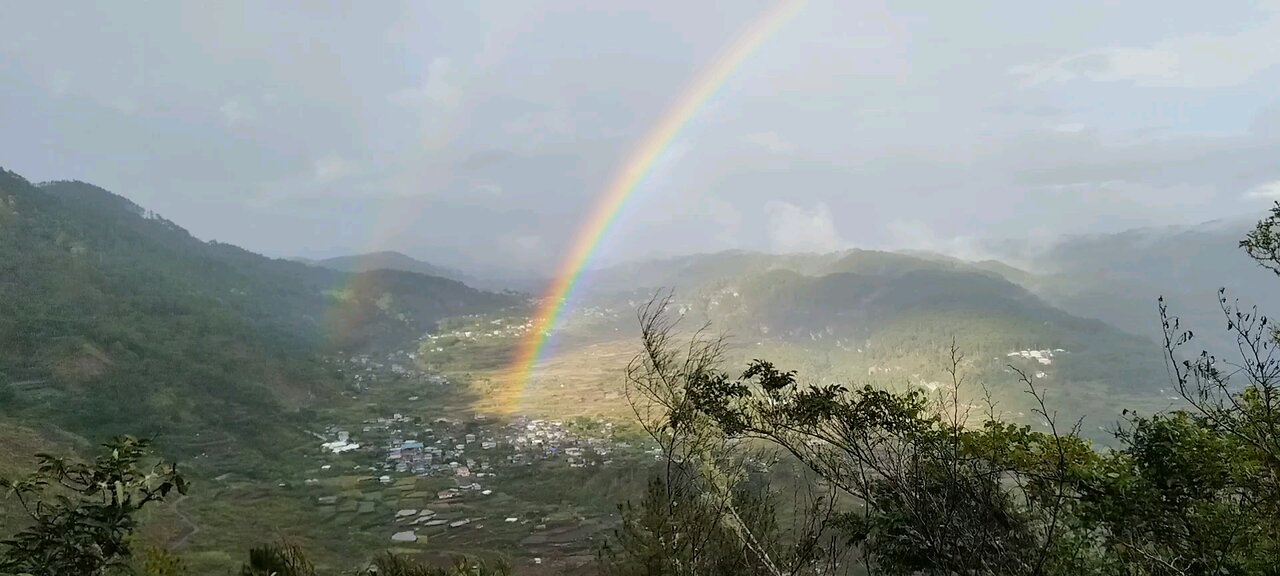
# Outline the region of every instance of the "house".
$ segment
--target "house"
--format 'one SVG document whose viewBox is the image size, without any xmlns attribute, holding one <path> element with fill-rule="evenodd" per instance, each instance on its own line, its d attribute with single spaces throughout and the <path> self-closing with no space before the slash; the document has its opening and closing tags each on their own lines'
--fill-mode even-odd
<svg viewBox="0 0 1280 576">
<path fill-rule="evenodd" d="M 469 467 L 464 466 L 460 466 L 455 469 L 455 476 L 465 478 L 470 477 L 471 473 Z"/>
<path fill-rule="evenodd" d="M 399 448 L 400 458 L 411 462 L 417 461 L 423 452 L 424 446 L 422 442 L 415 440 L 404 441 Z"/>
</svg>

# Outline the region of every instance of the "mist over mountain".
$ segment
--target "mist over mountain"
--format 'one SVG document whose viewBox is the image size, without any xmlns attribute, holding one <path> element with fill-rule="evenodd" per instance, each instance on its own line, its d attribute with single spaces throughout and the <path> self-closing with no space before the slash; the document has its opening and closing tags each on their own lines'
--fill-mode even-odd
<svg viewBox="0 0 1280 576">
<path fill-rule="evenodd" d="M 1042 243 L 993 242 L 993 251 L 1006 254 L 1009 261 L 1021 263 L 1029 273 L 1005 273 L 1007 278 L 1022 284 L 1062 309 L 1085 317 L 1103 320 L 1127 331 L 1155 339 L 1160 333 L 1156 299 L 1164 295 L 1173 313 L 1181 316 L 1184 326 L 1198 328 L 1215 347 L 1235 345 L 1215 336 L 1226 321 L 1218 301 L 1218 289 L 1224 289 L 1229 303 L 1237 299 L 1245 307 L 1257 306 L 1262 310 L 1276 310 L 1280 300 L 1271 286 L 1275 276 L 1252 260 L 1238 245 L 1256 221 L 1241 218 L 1211 221 L 1193 225 L 1146 227 L 1105 234 L 1066 236 Z"/>
</svg>

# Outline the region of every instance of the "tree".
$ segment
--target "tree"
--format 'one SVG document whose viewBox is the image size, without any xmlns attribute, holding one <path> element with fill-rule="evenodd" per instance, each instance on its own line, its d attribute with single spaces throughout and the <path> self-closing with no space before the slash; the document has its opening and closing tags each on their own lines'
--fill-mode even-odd
<svg viewBox="0 0 1280 576">
<path fill-rule="evenodd" d="M 1151 415 L 1126 414 L 1110 446 L 1099 448 L 1080 436 L 1079 425 L 1063 425 L 1033 378 L 1009 366 L 1034 400 L 1039 428 L 999 419 L 991 406 L 982 414 L 960 401 L 966 360 L 954 345 L 949 360 L 950 385 L 933 397 L 917 390 L 898 392 L 867 386 L 801 386 L 796 373 L 757 359 L 736 375 L 720 367 L 719 341 L 698 330 L 687 347 L 675 344 L 664 298 L 656 298 L 639 312 L 643 349 L 626 378 L 636 416 L 664 452 L 666 467 L 639 510 L 625 509 L 623 529 L 614 540 L 616 574 L 695 573 L 663 563 L 686 558 L 704 562 L 720 553 L 736 554 L 741 573 L 812 573 L 818 558 L 858 557 L 865 572 L 888 574 L 1130 574 L 1159 575 L 1273 574 L 1280 562 L 1280 335 L 1265 315 L 1228 300 L 1224 291 L 1218 295 L 1226 326 L 1238 345 L 1232 361 L 1204 352 L 1189 357 L 1183 350 L 1194 338 L 1160 301 L 1166 366 L 1186 405 L 1180 409 Z M 744 481 L 735 456 L 745 446 L 774 447 L 811 471 L 818 486 L 831 488 L 837 506 L 817 508 L 819 521 L 789 543 L 800 548 L 819 539 L 833 546 L 794 556 L 805 562 L 779 562 L 779 539 L 766 522 L 748 522 L 733 495 Z M 1280 274 L 1280 205 L 1240 243 L 1259 264 Z M 716 537 L 728 533 L 730 547 Z"/>
<path fill-rule="evenodd" d="M 35 576 L 58 576 L 70 574 L 93 576 L 125 570 L 132 553 L 130 541 L 137 526 L 137 513 L 150 503 L 162 501 L 174 492 L 185 495 L 188 485 L 175 464 L 154 460 L 149 440 L 121 437 L 106 443 L 104 453 L 91 464 L 75 463 L 47 454 L 38 454 L 39 465 L 34 473 L 22 480 L 0 480 L 0 487 L 19 502 L 30 523 L 28 527 L 0 543 L 0 573 L 29 574 Z"/>
<path fill-rule="evenodd" d="M 313 564 L 307 559 L 301 548 L 294 544 L 282 543 L 270 544 L 250 549 L 248 563 L 241 567 L 241 576 L 316 576 L 316 571 Z"/>
<path fill-rule="evenodd" d="M 706 393 L 705 386 L 725 385 L 728 381 L 718 370 L 723 342 L 700 329 L 687 347 L 678 348 L 673 344 L 675 321 L 663 314 L 671 300 L 669 296 L 650 301 L 639 313 L 644 351 L 631 362 L 626 373 L 626 396 L 642 429 L 662 450 L 661 472 L 650 483 L 638 506 L 628 502 L 620 507 L 622 526 L 600 552 L 604 572 L 624 576 L 755 574 L 777 576 L 816 568 L 824 553 L 817 543 L 825 534 L 833 500 L 826 494 L 797 491 L 796 512 L 801 519 L 783 530 L 775 512 L 776 489 L 750 470 L 772 460 L 771 453 L 758 451 L 734 441 L 733 430 L 718 425 L 722 413 L 710 410 L 699 394 Z"/>
<path fill-rule="evenodd" d="M 416 561 L 406 556 L 386 553 L 374 559 L 370 567 L 363 575 L 368 576 L 510 576 L 510 567 L 502 561 L 490 563 L 476 558 L 458 557 L 450 566 L 430 566 Z"/>
<path fill-rule="evenodd" d="M 432 566 L 403 555 L 385 553 L 376 557 L 367 568 L 357 572 L 357 576 L 510 576 L 510 567 L 504 562 L 486 562 L 477 558 L 458 557 L 449 566 Z M 307 558 L 303 549 L 295 544 L 286 542 L 278 542 L 253 548 L 249 552 L 249 561 L 241 567 L 241 576 L 316 576 L 317 570 Z"/>
</svg>

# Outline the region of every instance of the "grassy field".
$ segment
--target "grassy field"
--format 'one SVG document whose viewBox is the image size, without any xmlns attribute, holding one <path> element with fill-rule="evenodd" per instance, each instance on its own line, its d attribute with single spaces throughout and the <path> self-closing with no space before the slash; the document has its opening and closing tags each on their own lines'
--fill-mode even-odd
<svg viewBox="0 0 1280 576">
<path fill-rule="evenodd" d="M 631 418 L 631 412 L 623 394 L 623 375 L 627 365 L 639 351 L 635 339 L 589 343 L 558 348 L 555 352 L 537 362 L 527 378 L 521 371 L 510 366 L 472 374 L 470 380 L 475 400 L 474 409 L 502 414 L 520 414 L 554 418 L 569 418 L 579 416 L 599 416 L 622 419 Z"/>
<path fill-rule="evenodd" d="M 539 404 L 518 406 L 518 412 L 502 412 L 503 404 L 484 394 L 484 384 L 466 370 L 452 373 L 447 384 L 429 383 L 423 378 L 384 375 L 366 389 L 316 409 L 299 422 L 310 422 L 307 433 L 341 427 L 374 449 L 335 455 L 321 452 L 319 439 L 302 432 L 279 447 L 275 476 L 249 478 L 236 473 L 234 462 L 195 462 L 197 477 L 189 496 L 149 512 L 143 540 L 177 548 L 197 574 L 221 574 L 236 568 L 249 547 L 281 539 L 301 544 L 319 565 L 332 572 L 348 572 L 382 551 L 390 550 L 442 560 L 461 554 L 504 558 L 527 574 L 572 572 L 592 563 L 598 539 L 616 524 L 616 505 L 641 492 L 652 457 L 639 449 L 614 451 L 606 464 L 575 467 L 562 457 L 528 461 L 520 465 L 499 464 L 511 447 L 481 450 L 478 443 L 468 446 L 464 458 L 494 463 L 493 475 L 474 478 L 485 490 L 463 490 L 459 497 L 441 501 L 437 494 L 461 484 L 451 475 L 418 476 L 382 470 L 385 437 L 363 431 L 369 422 L 399 414 L 402 420 L 452 437 L 448 445 L 469 433 L 488 437 L 511 428 L 510 418 L 519 415 L 564 419 L 563 430 L 584 436 L 601 433 L 604 420 L 571 417 L 596 414 L 604 399 L 584 409 L 560 411 L 554 406 L 564 396 L 532 396 Z M 397 512 L 431 510 L 433 523 L 411 523 L 419 517 L 397 518 Z M 600 367 L 593 375 L 579 376 L 568 389 L 577 390 L 611 371 Z M 393 543 L 390 536 L 406 530 L 416 530 L 416 543 Z M 566 358 L 597 358 L 607 349 L 611 360 L 623 352 L 608 347 Z M 440 418 L 449 418 L 449 424 L 430 424 Z"/>
</svg>

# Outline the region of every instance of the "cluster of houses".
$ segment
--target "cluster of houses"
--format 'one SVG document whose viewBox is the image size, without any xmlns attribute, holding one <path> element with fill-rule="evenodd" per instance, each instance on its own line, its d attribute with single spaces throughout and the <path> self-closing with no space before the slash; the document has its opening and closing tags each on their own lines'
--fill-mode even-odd
<svg viewBox="0 0 1280 576">
<path fill-rule="evenodd" d="M 1005 355 L 1008 358 L 1019 358 L 1033 361 L 1042 366 L 1047 366 L 1052 364 L 1055 353 L 1064 353 L 1067 351 L 1059 347 L 1054 349 L 1034 350 L 1023 350 L 1011 352 Z M 1034 373 L 1034 377 L 1040 379 L 1048 377 L 1047 373 L 1043 371 L 1038 371 Z"/>
<path fill-rule="evenodd" d="M 466 327 L 428 335 L 423 338 L 421 344 L 425 350 L 433 352 L 443 352 L 445 348 L 439 342 L 443 340 L 450 340 L 473 341 L 488 338 L 517 338 L 522 337 L 534 327 L 531 319 L 526 319 L 522 323 L 500 318 L 486 321 L 482 316 L 471 316 L 472 324 Z"/>
<path fill-rule="evenodd" d="M 1008 353 L 1005 357 L 1021 357 L 1019 358 L 1034 360 L 1042 365 L 1051 365 L 1055 353 L 1062 353 L 1066 351 L 1060 347 L 1055 349 L 1035 350 L 1021 350 Z"/>
<path fill-rule="evenodd" d="M 427 383 L 444 384 L 442 376 L 421 374 L 415 367 L 416 353 L 405 351 L 396 351 L 383 356 L 375 356 L 367 354 L 359 354 L 328 360 L 336 363 L 348 374 L 354 387 L 358 390 L 364 390 L 378 383 L 380 379 L 413 376 L 422 376 Z"/>
<path fill-rule="evenodd" d="M 492 425 L 484 415 L 476 415 L 470 423 L 441 417 L 428 422 L 398 414 L 364 421 L 360 431 L 364 440 L 358 443 L 349 431 L 335 426 L 328 427 L 323 434 L 314 434 L 322 441 L 321 450 L 332 454 L 357 452 L 381 456 L 371 470 L 381 470 L 380 483 L 393 483 L 396 476 L 445 476 L 456 478 L 456 487 L 440 491 L 436 498 L 443 500 L 458 498 L 469 493 L 490 494 L 480 483 L 486 478 L 496 477 L 502 466 L 528 466 L 540 461 L 562 461 L 572 468 L 611 466 L 614 451 L 630 448 L 630 444 L 614 439 L 612 423 L 600 421 L 594 434 L 575 433 L 561 421 L 518 418 L 503 425 Z"/>
</svg>

